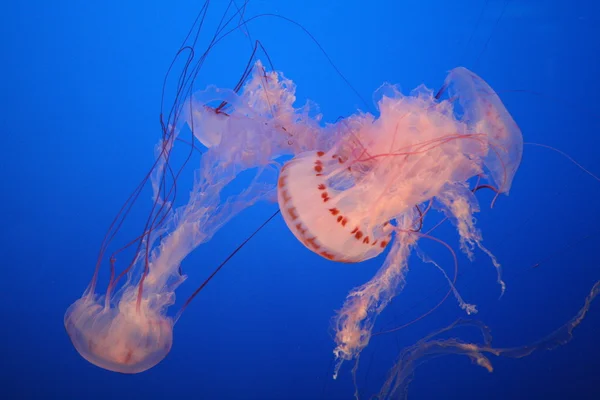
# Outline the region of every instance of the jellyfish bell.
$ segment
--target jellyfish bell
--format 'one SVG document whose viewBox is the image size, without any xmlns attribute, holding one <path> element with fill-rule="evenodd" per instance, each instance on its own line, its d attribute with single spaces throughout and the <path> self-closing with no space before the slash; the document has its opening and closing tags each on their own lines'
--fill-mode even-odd
<svg viewBox="0 0 600 400">
<path fill-rule="evenodd" d="M 223 133 L 227 128 L 231 120 L 226 112 L 221 110 L 224 107 L 210 107 L 208 104 L 215 102 L 222 104 L 239 104 L 238 96 L 233 90 L 220 88 L 211 85 L 204 90 L 193 94 L 183 107 L 183 115 L 182 122 L 186 124 L 193 133 L 196 139 L 206 148 L 210 148 L 220 144 Z"/>
<path fill-rule="evenodd" d="M 495 92 L 485 81 L 471 71 L 463 67 L 457 67 L 449 72 L 445 80 L 442 90 L 446 90 L 450 101 L 454 103 L 454 111 L 472 131 L 486 133 L 490 149 L 482 160 L 489 174 L 488 178 L 494 183 L 500 193 L 508 193 L 517 170 L 521 162 L 523 151 L 523 138 L 520 129 Z"/>
<path fill-rule="evenodd" d="M 171 349 L 173 337 L 172 331 L 173 325 L 172 319 L 163 315 L 152 308 L 147 301 L 143 301 L 138 310 L 134 297 L 131 302 L 121 301 L 118 308 L 108 308 L 93 298 L 84 297 L 71 305 L 65 315 L 64 321 L 66 329 L 73 344 L 79 354 L 89 362 L 101 368 L 112 371 L 129 374 L 140 373 L 153 367 L 163 360 Z"/>
<path fill-rule="evenodd" d="M 312 151 L 301 154 L 286 164 L 281 170 L 278 182 L 278 201 L 285 222 L 296 238 L 312 251 L 330 260 L 345 262 L 357 262 L 375 257 L 382 252 L 390 240 L 391 229 L 387 226 L 389 222 L 378 223 L 365 217 L 367 210 L 361 210 L 360 194 L 343 198 L 343 190 L 349 190 L 354 185 L 351 167 L 346 167 L 341 155 L 316 151 Z"/>
</svg>

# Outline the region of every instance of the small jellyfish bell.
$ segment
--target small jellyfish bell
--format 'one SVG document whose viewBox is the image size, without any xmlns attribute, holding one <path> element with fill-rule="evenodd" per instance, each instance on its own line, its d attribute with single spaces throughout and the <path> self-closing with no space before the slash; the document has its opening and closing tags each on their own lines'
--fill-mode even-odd
<svg viewBox="0 0 600 400">
<path fill-rule="evenodd" d="M 135 295 L 128 301 L 121 301 L 118 308 L 105 307 L 98 302 L 84 297 L 70 306 L 65 316 L 65 324 L 72 342 L 79 354 L 92 364 L 111 371 L 130 374 L 139 373 L 151 368 L 164 359 L 171 349 L 173 336 L 172 331 L 173 326 L 172 319 L 162 315 L 147 304 L 149 300 L 145 299 L 137 309 Z"/>
</svg>

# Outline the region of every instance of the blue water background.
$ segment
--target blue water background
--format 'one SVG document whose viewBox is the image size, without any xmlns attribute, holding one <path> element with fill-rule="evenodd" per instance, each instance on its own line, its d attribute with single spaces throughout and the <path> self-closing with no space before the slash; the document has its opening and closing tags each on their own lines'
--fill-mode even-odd
<svg viewBox="0 0 600 400">
<path fill-rule="evenodd" d="M 159 104 L 164 73 L 200 7 L 199 1 L 38 1 L 6 3 L 0 16 L 0 104 L 0 115 L 3 228 L 0 244 L 0 398 L 7 399 L 349 399 L 353 392 L 349 363 L 345 363 L 338 381 L 331 380 L 333 339 L 330 320 L 350 289 L 367 281 L 382 263 L 383 257 L 353 265 L 329 263 L 304 248 L 291 234 L 280 217 L 268 224 L 226 267 L 194 301 L 175 328 L 174 348 L 163 362 L 143 374 L 128 376 L 101 370 L 82 359 L 73 348 L 63 326 L 63 313 L 82 293 L 90 279 L 99 245 L 111 219 L 153 162 L 153 148 L 160 135 Z M 523 132 L 525 141 L 548 144 L 568 153 L 591 170 L 600 173 L 599 133 L 600 7 L 595 1 L 443 1 L 303 1 L 251 1 L 246 14 L 277 13 L 296 20 L 315 36 L 337 66 L 374 111 L 370 96 L 384 81 L 399 84 L 406 92 L 422 83 L 437 90 L 449 69 L 464 64 L 496 89 Z M 556 153 L 527 145 L 511 193 L 490 210 L 491 193 L 478 192 L 483 211 L 477 216 L 487 246 L 503 264 L 508 291 L 500 301 L 494 268 L 482 252 L 472 264 L 461 255 L 457 287 L 466 301 L 479 305 L 481 319 L 491 327 L 496 346 L 515 346 L 533 342 L 559 327 L 576 313 L 600 273 L 599 184 Z M 417 368 L 409 399 L 463 399 L 598 398 L 600 305 L 594 304 L 568 345 L 519 360 L 492 357 L 495 371 L 492 375 L 459 356 L 438 358 Z M 366 107 L 302 30 L 284 21 L 266 17 L 248 25 L 252 38 L 261 39 L 276 67 L 297 83 L 299 101 L 310 98 L 319 104 L 327 122 Z M 377 392 L 400 349 L 463 315 L 452 297 L 435 314 L 399 332 L 374 338 L 363 354 L 357 378 L 362 399 Z M 193 253 L 182 266 L 189 279 L 178 292 L 178 305 L 246 237 L 277 209 L 275 204 L 258 204 L 231 221 L 210 242 Z M 374 331 L 403 324 L 434 306 L 448 287 L 438 270 L 412 257 L 405 289 L 379 317 Z M 226 88 L 235 85 L 251 51 L 246 37 L 242 33 L 216 47 L 198 80 L 198 87 L 213 83 Z M 423 242 L 425 251 L 451 272 L 451 257 L 440 244 Z M 448 224 L 435 233 L 458 250 L 456 231 Z M 213 27 L 226 2 L 215 1 L 207 23 Z M 151 202 L 148 191 L 139 199 L 143 209 Z M 467 339 L 478 339 L 473 332 L 456 331 Z"/>
</svg>

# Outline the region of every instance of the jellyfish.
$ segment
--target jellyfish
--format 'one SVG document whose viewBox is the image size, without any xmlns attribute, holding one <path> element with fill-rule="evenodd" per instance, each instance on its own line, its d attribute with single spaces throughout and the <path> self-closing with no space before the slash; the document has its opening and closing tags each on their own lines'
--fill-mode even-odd
<svg viewBox="0 0 600 400">
<path fill-rule="evenodd" d="M 365 113 L 360 113 L 340 121 L 329 129 L 340 132 L 332 146 L 300 153 L 282 167 L 278 184 L 278 202 L 287 226 L 306 248 L 332 261 L 345 262 L 360 262 L 377 256 L 391 246 L 384 264 L 373 279 L 350 292 L 343 307 L 335 318 L 336 363 L 335 378 L 343 361 L 355 358 L 368 343 L 375 319 L 403 285 L 408 256 L 416 250 L 418 239 L 425 236 L 417 228 L 422 221 L 422 209 L 436 208 L 453 222 L 460 236 L 461 249 L 471 258 L 476 246 L 488 254 L 498 270 L 498 281 L 504 291 L 500 265 L 490 251 L 483 246 L 481 234 L 475 225 L 473 214 L 480 210 L 473 189 L 469 189 L 469 180 L 477 179 L 477 188 L 490 187 L 499 195 L 508 193 L 522 157 L 523 143 L 521 131 L 497 95 L 483 79 L 465 68 L 459 67 L 449 72 L 442 89 L 436 94 L 422 85 L 405 97 L 394 86 L 384 85 L 378 91 L 378 117 Z M 475 312 L 474 306 L 466 303 L 456 294 L 466 312 Z M 443 93 L 447 93 L 448 99 L 441 99 Z"/>
<path fill-rule="evenodd" d="M 256 61 L 242 90 L 238 91 L 213 87 L 191 94 L 175 109 L 162 137 L 156 147 L 156 161 L 140 186 L 150 181 L 153 192 L 152 212 L 140 236 L 109 257 L 110 278 L 104 293 L 97 293 L 100 269 L 105 258 L 107 245 L 115 234 L 113 228 L 122 224 L 122 215 L 117 216 L 103 243 L 92 280 L 84 294 L 68 308 L 64 318 L 65 327 L 75 348 L 84 359 L 104 369 L 124 373 L 140 373 L 158 364 L 171 350 L 173 339 L 173 327 L 179 315 L 172 317 L 167 314 L 168 308 L 175 303 L 175 291 L 186 278 L 180 267 L 183 259 L 197 247 L 206 242 L 228 221 L 247 207 L 261 200 L 276 199 L 277 157 L 305 151 L 317 145 L 322 132 L 318 125 L 319 116 L 309 116 L 310 106 L 293 108 L 295 84 L 278 72 L 267 72 L 261 61 Z M 187 203 L 177 207 L 173 206 L 178 172 L 174 172 L 174 148 L 182 143 L 186 147 L 204 147 Z M 221 196 L 223 190 L 242 172 L 253 169 L 254 177 L 239 193 L 225 197 Z M 117 275 L 116 255 L 135 245 L 134 256 Z M 194 135 L 188 140 L 181 137 L 186 129 Z M 221 102 L 221 107 L 206 106 L 212 102 Z M 128 201 L 123 209 L 132 206 Z"/>
<path fill-rule="evenodd" d="M 388 252 L 382 267 L 370 281 L 352 290 L 334 320 L 335 358 L 334 379 L 344 361 L 355 359 L 369 343 L 376 318 L 404 285 L 409 255 L 416 252 L 425 262 L 436 263 L 419 252 L 418 239 L 438 240 L 421 230 L 425 214 L 437 209 L 458 229 L 461 250 L 472 259 L 476 248 L 488 255 L 497 271 L 501 294 L 504 290 L 500 264 L 486 247 L 473 215 L 480 210 L 475 193 L 485 187 L 497 194 L 508 194 L 522 157 L 523 143 L 521 131 L 497 95 L 481 77 L 461 66 L 450 71 L 440 92 L 421 86 L 405 96 L 395 86 L 384 84 L 376 93 L 378 115 L 360 111 L 327 125 L 311 102 L 297 106 L 294 82 L 260 61 L 250 64 L 234 89 L 211 86 L 197 92 L 193 83 L 213 45 L 231 32 L 219 26 L 210 45 L 194 65 L 195 45 L 183 44 L 175 59 L 190 52 L 178 81 L 172 106 L 161 114 L 162 136 L 156 146 L 154 164 L 113 221 L 102 243 L 92 280 L 82 296 L 69 307 L 64 317 L 65 328 L 76 350 L 86 360 L 99 367 L 120 373 L 140 373 L 162 362 L 173 345 L 173 329 L 183 311 L 214 274 L 188 298 L 176 314 L 172 312 L 177 290 L 187 279 L 180 265 L 195 248 L 206 243 L 232 218 L 259 201 L 275 201 L 290 232 L 309 250 L 333 262 L 358 263 Z M 152 189 L 151 210 L 139 234 L 112 252 L 108 250 L 146 185 Z M 180 203 L 186 164 L 197 162 L 188 197 Z M 234 179 L 249 171 L 254 174 L 240 192 L 226 195 Z M 464 301 L 448 279 L 459 305 L 469 314 L 476 313 L 476 307 Z M 490 347 L 459 347 L 476 355 Z M 251 59 L 260 45 L 256 41 Z M 202 19 L 195 26 L 199 33 Z"/>
</svg>

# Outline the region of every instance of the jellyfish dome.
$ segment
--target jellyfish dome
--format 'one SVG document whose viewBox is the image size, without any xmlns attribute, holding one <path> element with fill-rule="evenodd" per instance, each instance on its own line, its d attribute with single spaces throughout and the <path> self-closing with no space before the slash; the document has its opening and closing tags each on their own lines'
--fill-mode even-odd
<svg viewBox="0 0 600 400">
<path fill-rule="evenodd" d="M 160 362 L 170 351 L 172 344 L 172 320 L 147 306 L 142 307 L 142 311 L 136 310 L 135 302 L 121 301 L 118 309 L 102 306 L 96 302 L 85 299 L 77 300 L 68 310 L 64 321 L 72 342 L 77 351 L 89 362 L 107 370 L 124 373 L 138 373 L 147 370 Z"/>
</svg>

